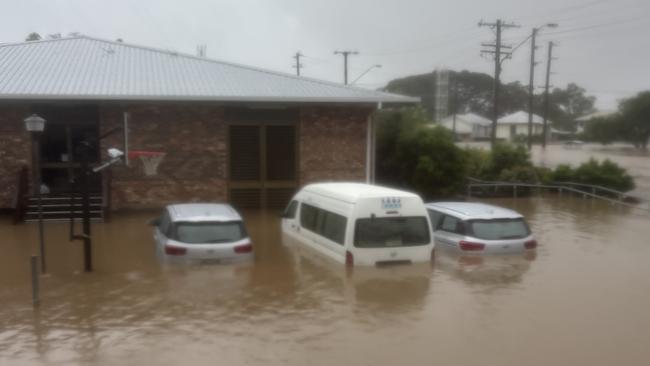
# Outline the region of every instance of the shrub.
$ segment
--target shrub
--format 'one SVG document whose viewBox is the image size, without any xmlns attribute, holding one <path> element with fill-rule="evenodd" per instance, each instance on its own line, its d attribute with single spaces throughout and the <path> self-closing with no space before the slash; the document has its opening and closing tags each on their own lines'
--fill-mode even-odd
<svg viewBox="0 0 650 366">
<path fill-rule="evenodd" d="M 573 170 L 570 166 L 565 164 L 561 164 L 556 167 L 552 174 L 552 180 L 555 182 L 569 182 L 574 180 L 575 179 Z"/>
<path fill-rule="evenodd" d="M 463 153 L 454 143 L 452 133 L 443 127 L 430 124 L 424 112 L 418 108 L 409 108 L 396 111 L 388 111 L 381 113 L 378 119 L 377 156 L 377 179 L 380 183 L 408 188 L 415 190 L 427 198 L 440 197 L 447 197 L 461 191 L 465 174 L 465 161 Z"/>
<path fill-rule="evenodd" d="M 490 165 L 491 155 L 489 151 L 481 149 L 473 148 L 468 148 L 463 151 L 465 163 L 465 172 L 466 176 L 479 179 L 483 179 L 486 175 L 489 169 Z"/>
<path fill-rule="evenodd" d="M 525 147 L 521 146 L 517 146 L 509 144 L 499 143 L 494 146 L 491 152 L 489 165 L 487 171 L 488 179 L 497 179 L 503 170 L 511 170 L 517 167 L 528 167 L 532 166 L 529 154 Z"/>
<path fill-rule="evenodd" d="M 587 162 L 580 165 L 574 172 L 574 179 L 579 183 L 598 185 L 621 191 L 628 191 L 634 188 L 635 186 L 633 179 L 627 172 L 626 170 L 615 163 L 607 159 L 600 163 L 594 159 L 592 159 Z"/>
<path fill-rule="evenodd" d="M 498 177 L 498 180 L 504 182 L 511 182 L 526 183 L 535 184 L 539 182 L 539 178 L 537 173 L 537 169 L 531 166 L 516 166 L 510 169 L 506 169 L 502 170 Z"/>
</svg>

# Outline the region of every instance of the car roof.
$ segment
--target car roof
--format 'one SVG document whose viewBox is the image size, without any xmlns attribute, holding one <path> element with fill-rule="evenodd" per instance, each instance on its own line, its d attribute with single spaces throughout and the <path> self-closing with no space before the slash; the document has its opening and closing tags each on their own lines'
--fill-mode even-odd
<svg viewBox="0 0 650 366">
<path fill-rule="evenodd" d="M 242 219 L 238 212 L 233 207 L 228 204 L 204 203 L 189 203 L 187 204 L 177 204 L 166 206 L 172 221 L 190 221 L 194 222 L 203 221 L 241 221 Z"/>
<path fill-rule="evenodd" d="M 513 210 L 497 206 L 482 203 L 466 202 L 432 202 L 425 205 L 428 208 L 434 209 L 460 218 L 465 220 L 472 219 L 492 219 L 515 218 L 522 218 L 522 215 Z"/>
<path fill-rule="evenodd" d="M 342 182 L 340 183 L 317 183 L 308 185 L 303 188 L 303 191 L 332 197 L 336 197 L 349 202 L 355 202 L 360 199 L 394 197 L 419 197 L 416 194 L 404 191 L 375 185 L 361 183 L 347 182 Z"/>
</svg>

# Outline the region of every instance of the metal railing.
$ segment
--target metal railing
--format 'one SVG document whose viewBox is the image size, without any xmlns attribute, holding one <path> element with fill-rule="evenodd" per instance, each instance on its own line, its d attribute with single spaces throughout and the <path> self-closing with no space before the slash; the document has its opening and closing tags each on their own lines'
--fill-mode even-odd
<svg viewBox="0 0 650 366">
<path fill-rule="evenodd" d="M 646 207 L 642 205 L 631 204 L 624 201 L 628 196 L 625 192 L 615 190 L 605 187 L 594 185 L 570 182 L 554 182 L 550 184 L 538 184 L 515 182 L 485 181 L 470 177 L 467 180 L 471 182 L 466 185 L 467 199 L 471 198 L 473 188 L 481 187 L 486 188 L 494 188 L 496 192 L 500 187 L 508 187 L 512 188 L 512 197 L 517 198 L 519 192 L 519 188 L 532 188 L 553 190 L 561 194 L 564 192 L 570 192 L 580 195 L 584 198 L 588 197 L 605 201 L 610 203 L 638 209 L 646 211 L 650 211 L 650 206 Z M 618 198 L 616 199 L 597 193 L 599 191 L 603 191 Z M 587 188 L 589 190 L 580 189 L 575 187 Z"/>
</svg>

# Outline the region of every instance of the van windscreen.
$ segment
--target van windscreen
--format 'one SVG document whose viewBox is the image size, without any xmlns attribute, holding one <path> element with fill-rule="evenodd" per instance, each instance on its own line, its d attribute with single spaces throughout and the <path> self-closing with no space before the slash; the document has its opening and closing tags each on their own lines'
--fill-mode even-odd
<svg viewBox="0 0 650 366">
<path fill-rule="evenodd" d="M 355 247 L 362 248 L 378 248 L 401 247 L 425 245 L 429 244 L 430 240 L 429 229 L 427 221 L 425 217 L 383 217 L 381 218 L 365 218 L 357 220 L 355 229 L 354 242 Z"/>
<path fill-rule="evenodd" d="M 175 228 L 174 239 L 184 243 L 193 244 L 218 243 L 224 243 L 237 241 L 246 237 L 246 233 L 241 221 L 231 221 L 229 222 L 180 222 L 176 223 Z"/>
</svg>

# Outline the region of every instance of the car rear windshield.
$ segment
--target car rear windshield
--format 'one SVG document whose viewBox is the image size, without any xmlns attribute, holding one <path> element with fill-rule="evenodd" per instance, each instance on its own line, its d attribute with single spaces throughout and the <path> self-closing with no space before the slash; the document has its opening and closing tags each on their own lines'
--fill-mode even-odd
<svg viewBox="0 0 650 366">
<path fill-rule="evenodd" d="M 360 248 L 372 248 L 401 247 L 426 245 L 430 242 L 429 229 L 427 221 L 425 217 L 384 217 L 382 218 L 370 218 L 358 219 L 356 222 L 354 246 Z"/>
<path fill-rule="evenodd" d="M 216 243 L 222 243 L 238 241 L 246 237 L 246 233 L 242 221 L 232 221 L 230 222 L 180 222 L 175 225 L 174 239 L 184 243 L 193 244 Z"/>
<path fill-rule="evenodd" d="M 470 235 L 480 239 L 491 240 L 520 239 L 530 235 L 530 231 L 527 225 L 523 219 L 519 218 L 517 219 L 504 219 L 482 220 L 473 220 L 469 221 Z"/>
</svg>

